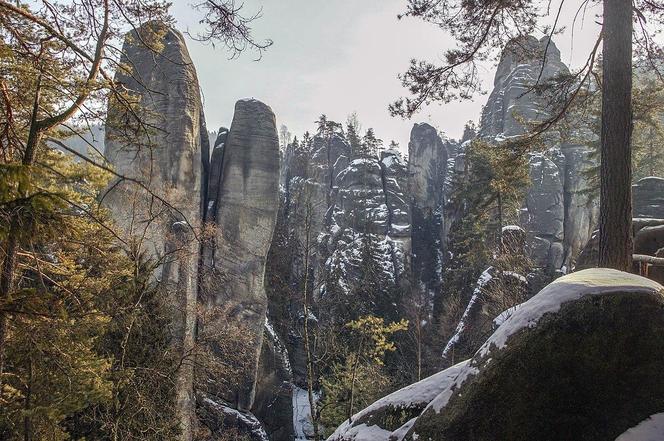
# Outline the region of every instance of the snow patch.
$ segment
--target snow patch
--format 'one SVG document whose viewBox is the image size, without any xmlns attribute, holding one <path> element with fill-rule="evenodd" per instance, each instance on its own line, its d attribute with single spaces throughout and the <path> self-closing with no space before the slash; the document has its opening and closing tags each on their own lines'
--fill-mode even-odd
<svg viewBox="0 0 664 441">
<path fill-rule="evenodd" d="M 664 413 L 659 413 L 651 416 L 634 427 L 629 429 L 624 433 L 618 437 L 615 441 L 661 441 L 664 437 Z"/>
<path fill-rule="evenodd" d="M 407 386 L 392 393 L 380 399 L 354 415 L 352 420 L 356 421 L 365 417 L 388 406 L 396 409 L 401 408 L 406 408 L 428 404 L 449 386 L 467 366 L 470 360 L 466 360 L 447 369 L 437 373 L 418 382 Z M 353 438 L 352 435 L 356 433 L 357 427 L 366 426 L 363 424 L 355 427 L 347 420 L 328 438 L 330 441 L 339 440 L 368 439 L 366 438 Z M 408 427 L 398 439 L 402 439 L 410 427 Z M 414 424 L 414 419 L 408 422 Z M 398 431 L 406 427 L 404 425 Z"/>
<path fill-rule="evenodd" d="M 402 441 L 408 433 L 413 426 L 417 420 L 417 417 L 413 418 L 392 433 L 390 440 L 397 441 Z"/>
<path fill-rule="evenodd" d="M 389 441 L 392 434 L 390 431 L 383 429 L 376 425 L 368 426 L 365 424 L 361 424 L 354 427 L 350 427 L 344 434 L 343 438 L 335 437 L 336 432 L 328 438 L 328 441 L 342 440 L 347 441 Z"/>
<path fill-rule="evenodd" d="M 479 356 L 486 356 L 493 347 L 500 349 L 505 347 L 510 336 L 525 328 L 533 328 L 544 314 L 557 312 L 563 303 L 573 301 L 589 295 L 599 295 L 615 293 L 620 291 L 639 293 L 655 293 L 664 291 L 664 287 L 654 281 L 635 275 L 616 270 L 603 268 L 593 268 L 584 270 L 561 277 L 550 284 L 529 300 L 518 307 L 512 313 L 478 351 Z"/>
<path fill-rule="evenodd" d="M 293 385 L 292 393 L 293 427 L 294 429 L 295 441 L 305 441 L 311 439 L 313 439 L 314 433 L 311 414 L 311 409 L 308 396 L 308 391 Z M 314 393 L 314 400 L 318 400 L 318 395 Z"/>
<path fill-rule="evenodd" d="M 459 364 L 460 369 L 455 377 L 440 394 L 433 399 L 426 409 L 432 408 L 438 414 L 447 404 L 455 391 L 457 391 L 469 377 L 479 374 L 479 369 L 471 365 L 471 360 Z"/>
</svg>

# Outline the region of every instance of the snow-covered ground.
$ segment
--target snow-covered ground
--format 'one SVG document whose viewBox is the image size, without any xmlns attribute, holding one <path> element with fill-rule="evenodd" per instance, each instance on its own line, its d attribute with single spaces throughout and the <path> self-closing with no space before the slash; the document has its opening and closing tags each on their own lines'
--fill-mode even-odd
<svg viewBox="0 0 664 441">
<path fill-rule="evenodd" d="M 311 410 L 307 390 L 294 386 L 293 385 L 292 398 L 293 422 L 295 441 L 304 441 L 313 439 L 313 428 L 311 416 Z"/>
</svg>

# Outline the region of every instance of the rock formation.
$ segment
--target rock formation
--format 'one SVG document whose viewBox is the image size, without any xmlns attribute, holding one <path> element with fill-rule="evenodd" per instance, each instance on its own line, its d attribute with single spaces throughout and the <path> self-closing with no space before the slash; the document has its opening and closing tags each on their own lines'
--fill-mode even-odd
<svg viewBox="0 0 664 441">
<path fill-rule="evenodd" d="M 121 65 L 126 67 L 117 72 L 115 79 L 127 89 L 126 101 L 115 99 L 110 102 L 106 125 L 106 155 L 119 174 L 140 183 L 118 178 L 112 183 L 103 199 L 119 226 L 124 230 L 126 239 L 139 241 L 139 247 L 158 263 L 154 277 L 170 295 L 173 311 L 172 337 L 176 352 L 184 356 L 193 346 L 197 292 L 198 254 L 197 236 L 200 230 L 201 150 L 208 144 L 197 77 L 182 35 L 177 31 L 156 22 L 149 22 L 125 37 Z M 176 378 L 177 408 L 185 440 L 191 437 L 191 417 L 193 413 L 192 363 L 183 363 Z M 154 47 L 163 47 L 156 53 Z"/>
<path fill-rule="evenodd" d="M 588 185 L 583 173 L 592 165 L 589 147 L 564 141 L 555 133 L 549 133 L 544 141 L 547 149 L 542 153 L 531 154 L 530 161 L 531 186 L 528 192 L 521 211 L 521 224 L 529 234 L 533 256 L 539 266 L 551 273 L 558 271 L 565 272 L 574 262 L 576 257 L 590 237 L 597 221 L 597 202 L 586 193 Z M 494 87 L 483 110 L 478 137 L 497 143 L 525 133 L 526 124 L 543 120 L 551 115 L 551 109 L 545 98 L 529 89 L 539 79 L 543 83 L 557 76 L 569 73 L 568 69 L 560 59 L 560 53 L 555 44 L 545 38 L 538 40 L 529 36 L 525 41 L 511 43 L 504 51 L 495 76 Z"/>
<path fill-rule="evenodd" d="M 444 227 L 445 182 L 448 174 L 448 159 L 454 149 L 450 141 L 441 139 L 437 130 L 429 124 L 415 124 L 411 132 L 408 148 L 409 159 L 408 166 L 409 179 L 408 184 L 412 214 L 413 280 L 419 285 L 418 289 L 426 291 L 431 300 L 436 295 L 440 285 L 443 262 L 443 254 L 445 246 Z"/>
<path fill-rule="evenodd" d="M 330 439 L 335 441 L 359 439 L 386 440 L 446 439 L 463 440 L 525 440 L 538 439 L 563 440 L 574 439 L 601 440 L 614 439 L 661 411 L 664 405 L 664 382 L 659 374 L 664 365 L 664 316 L 660 313 L 664 303 L 664 286 L 642 277 L 609 269 L 592 269 L 574 273 L 556 280 L 531 299 L 508 312 L 502 323 L 471 359 L 386 397 L 355 415 L 352 423 L 344 423 Z"/>
<path fill-rule="evenodd" d="M 257 422 L 248 411 L 252 408 L 267 305 L 263 281 L 266 255 L 271 242 L 278 204 L 279 154 L 274 114 L 268 106 L 255 100 L 244 100 L 237 103 L 231 130 L 221 129 L 211 154 L 196 74 L 181 34 L 165 25 L 151 22 L 128 34 L 123 50 L 122 64 L 128 70 L 119 70 L 115 79 L 127 89 L 126 99 L 110 101 L 106 129 L 106 154 L 117 172 L 128 179 L 115 179 L 103 200 L 128 238 L 140 239 L 139 247 L 158 263 L 154 278 L 168 292 L 173 312 L 172 336 L 175 350 L 183 360 L 176 379 L 177 410 L 184 440 L 191 440 L 197 414 L 201 423 L 214 433 L 220 427 L 222 417 L 237 413 L 233 421 L 258 433 Z M 218 385 L 218 362 L 230 328 L 241 333 L 249 346 L 240 384 L 228 390 Z M 197 354 L 196 369 L 190 360 L 192 352 Z"/>
<path fill-rule="evenodd" d="M 647 177 L 640 180 L 632 186 L 633 196 L 633 216 L 636 218 L 664 218 L 664 178 L 658 177 Z"/>
<path fill-rule="evenodd" d="M 328 441 L 352 441 L 358 439 L 370 439 L 374 441 L 388 441 L 393 437 L 397 439 L 403 438 L 405 431 L 399 428 L 409 428 L 408 423 L 414 421 L 424 410 L 433 399 L 446 389 L 467 366 L 470 360 L 467 360 L 390 394 L 382 398 L 354 415 L 351 421 L 346 420 L 328 439 Z"/>
<path fill-rule="evenodd" d="M 549 48 L 541 75 L 543 81 L 568 72 L 554 43 L 530 38 L 504 51 L 477 135 L 468 129 L 460 142 L 447 139 L 429 124 L 415 124 L 411 133 L 407 162 L 398 151 L 384 150 L 378 156 L 354 151 L 342 130 L 325 130 L 304 142 L 286 147 L 281 168 L 275 117 L 268 106 L 254 99 L 238 101 L 230 130 L 222 127 L 210 149 L 197 78 L 181 34 L 162 24 L 149 23 L 126 36 L 122 66 L 115 78 L 128 89 L 126 99 L 110 102 L 106 130 L 106 154 L 120 176 L 102 199 L 128 237 L 140 241 L 139 247 L 158 263 L 154 278 L 168 293 L 173 311 L 173 349 L 185 359 L 176 376 L 177 411 L 187 441 L 198 428 L 214 441 L 231 425 L 255 440 L 284 441 L 306 436 L 305 350 L 301 330 L 305 322 L 313 327 L 338 326 L 361 315 L 374 314 L 389 320 L 403 318 L 409 304 L 427 309 L 421 323 L 430 323 L 448 257 L 448 230 L 462 208 L 450 204 L 451 183 L 467 173 L 464 149 L 475 136 L 496 144 L 525 132 L 526 121 L 541 121 L 550 111 L 545 100 L 527 89 L 539 76 L 543 52 Z M 489 365 L 481 351 L 472 359 L 385 397 L 336 431 L 334 441 L 370 435 L 370 439 L 411 439 L 413 434 L 446 433 L 465 440 L 465 427 L 487 428 L 489 420 L 500 435 L 514 432 L 492 397 L 508 396 L 511 410 L 527 411 L 525 404 L 506 390 L 512 374 L 524 379 L 539 378 L 536 365 L 561 370 L 575 358 L 555 355 L 558 347 L 586 348 L 582 359 L 601 389 L 621 372 L 594 372 L 592 361 L 594 336 L 609 332 L 605 318 L 613 314 L 627 321 L 644 318 L 658 302 L 652 294 L 661 289 L 632 278 L 621 292 L 599 293 L 585 288 L 587 272 L 558 282 L 553 294 L 582 287 L 582 293 L 540 321 L 542 325 L 510 336 L 508 348 L 486 349 L 496 361 Z M 520 226 L 506 227 L 526 243 L 537 266 L 551 276 L 571 269 L 596 224 L 597 203 L 588 196 L 584 171 L 593 164 L 588 147 L 565 142 L 556 132 L 545 139 L 546 149 L 529 157 L 531 183 L 520 211 Z M 487 268 L 478 281 L 461 319 L 445 350 L 467 355 L 494 329 L 515 321 L 528 302 L 495 318 L 488 291 L 512 287 L 520 293 L 532 289 L 527 275 Z M 662 247 L 663 192 L 663 179 L 645 177 L 634 186 L 636 247 L 656 254 Z M 644 419 L 652 401 L 645 400 L 626 417 L 596 431 L 612 436 Z M 240 378 L 227 380 L 225 358 L 235 351 L 243 355 L 235 368 Z M 659 356 L 662 346 L 647 339 L 634 347 L 635 355 L 647 361 L 646 346 Z M 659 322 L 639 323 L 636 329 L 657 335 Z M 581 323 L 581 314 L 597 306 L 606 312 Z M 309 282 L 308 315 L 303 310 L 304 279 Z M 575 371 L 569 382 L 582 387 L 586 375 Z M 439 413 L 430 410 L 443 396 L 450 401 Z M 578 413 L 588 427 L 595 427 L 594 416 Z M 543 412 L 560 404 L 547 402 L 536 408 Z M 558 332 L 574 325 L 586 333 Z M 539 359 L 526 352 L 524 341 L 537 352 Z M 517 357 L 535 361 L 514 366 Z M 537 386 L 547 391 L 546 377 Z M 542 329 L 549 331 L 550 340 L 542 338 Z M 653 379 L 653 391 L 663 386 Z M 195 352 L 196 366 L 187 357 Z M 369 272 L 375 280 L 362 279 Z"/>
<path fill-rule="evenodd" d="M 267 278 L 273 282 L 269 289 L 269 317 L 278 339 L 287 347 L 286 358 L 292 367 L 292 390 L 297 391 L 305 387 L 306 376 L 302 335 L 303 320 L 307 320 L 312 327 L 334 323 L 342 325 L 363 313 L 391 317 L 397 313 L 401 299 L 392 297 L 408 292 L 411 249 L 410 206 L 407 194 L 407 167 L 399 152 L 386 150 L 379 157 L 368 155 L 353 155 L 343 132 L 314 136 L 306 146 L 292 145 L 285 151 L 281 182 L 282 198 L 275 238 L 268 263 L 270 269 Z M 374 298 L 362 284 L 363 264 L 368 249 L 378 266 L 376 275 L 387 290 Z M 303 315 L 302 300 L 305 256 L 309 263 L 310 313 L 307 318 Z M 261 386 L 283 394 L 284 377 L 273 370 L 271 376 L 280 380 Z M 272 418 L 267 427 L 268 432 L 285 434 L 286 414 L 279 422 Z M 270 366 L 275 357 L 266 353 L 261 365 Z M 274 440 L 288 440 L 287 436 L 276 434 Z M 283 352 L 276 357 L 283 358 Z"/>
<path fill-rule="evenodd" d="M 268 300 L 264 288 L 265 259 L 272 240 L 278 206 L 279 155 L 275 118 L 270 108 L 257 100 L 242 100 L 237 102 L 233 120 L 228 136 L 221 130 L 212 155 L 207 203 L 210 240 L 204 244 L 201 289 L 199 300 L 207 315 L 199 321 L 199 334 L 213 335 L 217 327 L 235 323 L 246 339 L 250 341 L 249 355 L 239 386 L 229 391 L 215 387 L 215 378 L 208 379 L 206 390 L 208 394 L 231 401 L 239 411 L 249 411 L 253 404 L 259 357 L 261 349 Z M 213 337 L 210 342 L 212 358 L 224 356 L 217 349 L 218 344 Z"/>
</svg>

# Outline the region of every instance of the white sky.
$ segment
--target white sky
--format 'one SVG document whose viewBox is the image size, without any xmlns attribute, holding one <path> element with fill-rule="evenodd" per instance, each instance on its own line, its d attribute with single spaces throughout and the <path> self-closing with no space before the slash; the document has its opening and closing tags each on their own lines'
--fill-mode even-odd
<svg viewBox="0 0 664 441">
<path fill-rule="evenodd" d="M 254 61 L 255 53 L 247 52 L 238 59 L 228 60 L 229 54 L 221 47 L 216 48 L 189 40 L 188 46 L 197 70 L 204 98 L 206 117 L 209 130 L 230 125 L 235 102 L 240 98 L 254 97 L 271 106 L 276 115 L 278 125 L 285 124 L 293 134 L 299 136 L 306 130 L 313 131 L 314 122 L 322 112 L 337 122 L 345 122 L 347 115 L 356 111 L 364 128 L 373 127 L 377 135 L 386 142 L 393 139 L 405 150 L 413 122 L 429 122 L 451 137 L 460 138 L 465 121 L 478 119 L 487 96 L 479 96 L 471 102 L 430 105 L 409 121 L 391 117 L 387 109 L 388 104 L 406 93 L 396 76 L 406 70 L 412 57 L 439 61 L 444 51 L 452 46 L 452 40 L 439 29 L 418 19 L 397 20 L 397 14 L 405 10 L 406 0 L 245 0 L 245 14 L 257 12 L 263 6 L 262 17 L 252 24 L 255 38 L 271 38 L 275 42 L 264 54 L 260 61 Z M 594 23 L 596 10 L 587 12 L 583 28 L 579 20 L 575 28 L 574 45 L 569 31 L 555 38 L 565 63 L 582 64 L 594 42 L 598 26 Z M 180 30 L 195 32 L 197 24 L 190 0 L 176 0 L 172 9 Z M 488 64 L 481 71 L 485 89 L 491 89 L 495 66 Z M 559 23 L 570 25 L 576 9 L 569 7 L 563 13 Z M 554 1 L 551 8 L 557 8 L 559 3 Z"/>
</svg>

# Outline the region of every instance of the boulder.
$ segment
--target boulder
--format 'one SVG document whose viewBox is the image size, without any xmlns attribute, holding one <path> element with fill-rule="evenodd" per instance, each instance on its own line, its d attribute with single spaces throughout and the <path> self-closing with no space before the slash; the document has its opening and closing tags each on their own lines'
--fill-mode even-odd
<svg viewBox="0 0 664 441">
<path fill-rule="evenodd" d="M 409 427 L 432 400 L 450 384 L 464 367 L 468 364 L 469 360 L 460 363 L 413 384 L 396 391 L 377 401 L 354 415 L 351 420 L 347 420 L 329 437 L 327 441 L 357 441 L 361 440 L 388 441 L 394 432 L 402 428 Z"/>
<path fill-rule="evenodd" d="M 412 425 L 403 439 L 412 440 L 548 440 L 610 440 L 664 409 L 664 380 L 661 375 L 664 364 L 664 287 L 643 277 L 608 269 L 588 269 L 559 278 L 531 299 L 515 308 L 448 386 L 432 401 Z"/>
<path fill-rule="evenodd" d="M 196 392 L 196 415 L 198 419 L 202 424 L 197 432 L 195 440 L 200 441 L 223 441 L 231 439 L 239 439 L 251 441 L 271 441 L 271 440 L 260 421 L 250 412 L 239 411 L 230 404 L 216 397 L 211 396 L 201 392 Z"/>
<path fill-rule="evenodd" d="M 634 254 L 638 254 L 659 257 L 664 253 L 664 219 L 648 218 L 634 218 L 632 222 L 632 228 L 634 236 Z M 598 266 L 599 258 L 599 231 L 596 229 L 579 256 L 575 268 L 579 270 Z M 664 282 L 664 270 L 660 267 L 651 266 L 648 276 L 660 282 Z M 635 264 L 634 270 L 638 273 L 638 268 Z"/>
<path fill-rule="evenodd" d="M 651 218 L 664 218 L 664 178 L 660 177 L 647 177 L 641 179 L 632 186 L 633 196 L 633 212 L 634 217 Z"/>
</svg>

